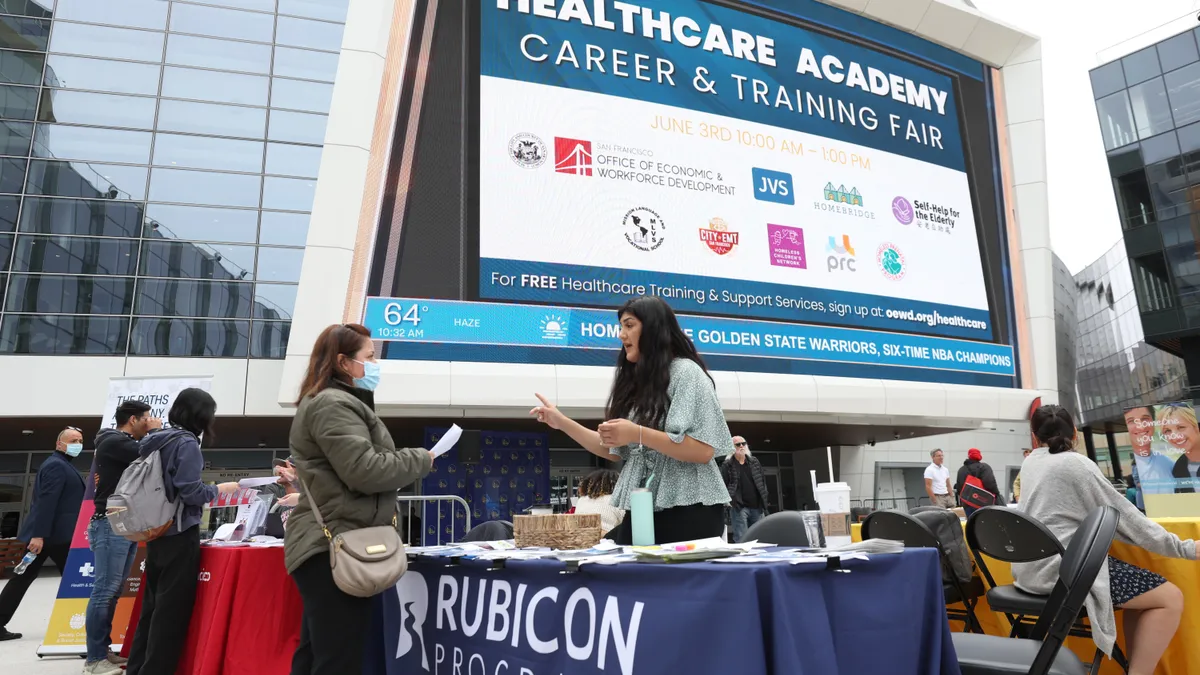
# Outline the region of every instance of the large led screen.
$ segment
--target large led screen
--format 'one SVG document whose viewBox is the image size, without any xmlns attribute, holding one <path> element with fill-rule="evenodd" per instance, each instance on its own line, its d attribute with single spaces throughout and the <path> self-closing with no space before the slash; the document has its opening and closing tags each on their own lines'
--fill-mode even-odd
<svg viewBox="0 0 1200 675">
<path fill-rule="evenodd" d="M 468 3 L 460 22 L 468 49 L 463 60 L 461 230 L 457 296 L 421 291 L 396 273 L 372 287 L 365 320 L 393 357 L 609 364 L 616 345 L 614 308 L 637 294 L 660 295 L 675 308 L 698 347 L 719 368 L 1010 385 L 1016 384 L 1001 218 L 997 204 L 989 70 L 952 52 L 829 7 L 803 1 L 792 15 L 730 2 L 663 0 L 640 4 L 610 0 L 480 0 Z M 437 226 L 411 213 L 391 215 L 392 238 L 399 232 Z M 418 264 L 415 251 L 407 250 L 392 265 Z"/>
</svg>

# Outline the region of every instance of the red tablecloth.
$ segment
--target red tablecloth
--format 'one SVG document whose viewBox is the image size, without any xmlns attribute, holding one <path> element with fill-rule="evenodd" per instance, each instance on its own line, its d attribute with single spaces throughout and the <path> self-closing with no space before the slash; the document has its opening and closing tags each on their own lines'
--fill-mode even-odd
<svg viewBox="0 0 1200 675">
<path fill-rule="evenodd" d="M 292 656 L 299 641 L 302 602 L 294 582 L 284 569 L 283 548 L 204 548 L 201 553 L 200 579 L 186 647 L 179 664 L 177 675 L 288 675 Z M 142 597 L 140 591 L 133 610 L 127 635 L 134 636 L 141 608 Z M 127 655 L 132 639 L 126 641 L 123 653 Z"/>
</svg>

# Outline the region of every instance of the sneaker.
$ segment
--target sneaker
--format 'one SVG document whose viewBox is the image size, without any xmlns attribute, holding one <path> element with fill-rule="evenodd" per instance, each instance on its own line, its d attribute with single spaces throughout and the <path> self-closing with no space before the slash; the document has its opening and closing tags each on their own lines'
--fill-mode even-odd
<svg viewBox="0 0 1200 675">
<path fill-rule="evenodd" d="M 0 642 L 14 640 L 18 640 L 22 638 L 22 634 L 8 631 L 6 628 L 0 628 Z"/>
<path fill-rule="evenodd" d="M 108 662 L 107 659 L 86 664 L 83 670 L 84 675 L 121 675 L 124 671 L 118 666 Z"/>
<path fill-rule="evenodd" d="M 107 659 L 108 663 L 119 666 L 127 666 L 128 659 L 120 656 L 119 654 L 110 651 L 107 655 Z"/>
</svg>

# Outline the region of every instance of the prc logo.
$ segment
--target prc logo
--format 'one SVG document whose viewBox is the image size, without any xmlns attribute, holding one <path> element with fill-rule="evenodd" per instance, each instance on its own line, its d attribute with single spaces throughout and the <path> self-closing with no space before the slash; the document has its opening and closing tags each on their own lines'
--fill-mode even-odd
<svg viewBox="0 0 1200 675">
<path fill-rule="evenodd" d="M 646 208 L 635 208 L 627 212 L 623 221 L 625 232 L 625 238 L 630 245 L 640 250 L 649 252 L 657 249 L 664 243 L 666 227 L 661 218 L 656 212 Z"/>
<path fill-rule="evenodd" d="M 519 133 L 509 140 L 508 153 L 513 162 L 523 169 L 534 169 L 543 165 L 547 158 L 547 149 L 545 143 L 538 136 L 528 133 Z"/>
<path fill-rule="evenodd" d="M 856 273 L 856 253 L 851 243 L 849 236 L 844 234 L 840 245 L 833 235 L 829 236 L 827 244 L 827 250 L 829 254 L 827 261 L 827 271 L 844 270 Z"/>
<path fill-rule="evenodd" d="M 555 137 L 555 172 L 583 176 L 593 176 L 593 164 L 592 145 L 590 141 Z"/>
<path fill-rule="evenodd" d="M 900 249 L 893 244 L 889 243 L 884 243 L 879 248 L 877 252 L 877 261 L 884 276 L 893 281 L 900 281 L 905 276 L 907 268 L 904 256 Z"/>
<path fill-rule="evenodd" d="M 711 218 L 707 227 L 699 230 L 700 239 L 715 253 L 719 255 L 725 255 L 734 249 L 739 242 L 739 234 L 735 231 L 730 231 L 727 223 L 721 218 Z"/>
<path fill-rule="evenodd" d="M 904 225 L 908 225 L 912 223 L 914 219 L 914 211 L 911 203 L 904 196 L 897 196 L 892 203 L 892 212 L 897 221 Z"/>
<path fill-rule="evenodd" d="M 429 611 L 429 588 L 424 578 L 420 573 L 410 570 L 400 578 L 395 588 L 400 604 L 400 631 L 396 659 L 400 659 L 412 651 L 419 644 L 423 669 L 429 672 L 430 668 L 423 633 L 423 628 Z"/>
<path fill-rule="evenodd" d="M 832 183 L 828 182 L 824 189 L 824 198 L 826 201 L 844 204 L 851 206 L 863 206 L 863 197 L 854 186 L 848 192 L 843 184 L 835 189 Z"/>
</svg>

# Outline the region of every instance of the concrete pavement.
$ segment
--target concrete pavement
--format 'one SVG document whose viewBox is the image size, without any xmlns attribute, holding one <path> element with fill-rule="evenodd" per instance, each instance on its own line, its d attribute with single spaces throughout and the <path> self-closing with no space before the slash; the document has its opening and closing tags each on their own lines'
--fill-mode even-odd
<svg viewBox="0 0 1200 675">
<path fill-rule="evenodd" d="M 21 640 L 0 642 L 0 671 L 17 675 L 78 675 L 83 671 L 84 659 L 74 657 L 48 657 L 39 659 L 36 651 L 43 641 L 61 578 L 56 574 L 52 575 L 43 573 L 31 586 L 15 616 L 8 626 L 9 630 L 24 634 Z M 0 581 L 1 589 L 8 581 Z"/>
</svg>

